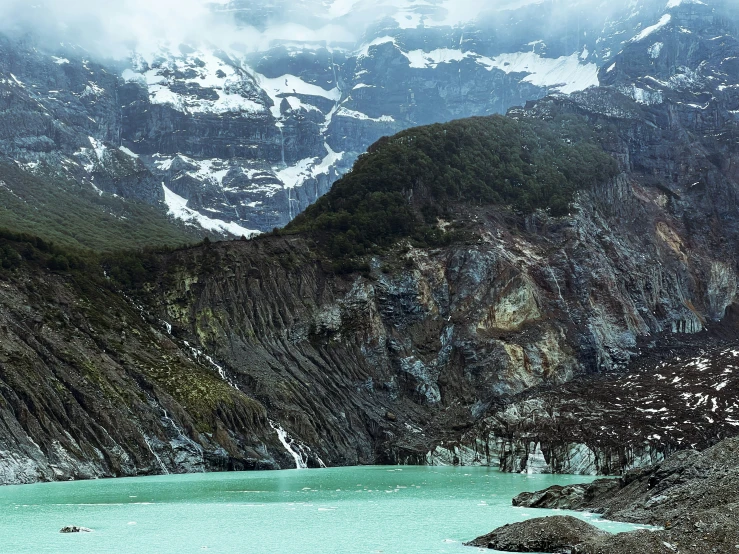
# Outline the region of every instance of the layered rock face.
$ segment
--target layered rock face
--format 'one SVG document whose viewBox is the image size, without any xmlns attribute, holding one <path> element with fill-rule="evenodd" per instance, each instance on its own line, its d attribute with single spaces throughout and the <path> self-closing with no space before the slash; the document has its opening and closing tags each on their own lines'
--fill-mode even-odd
<svg viewBox="0 0 739 554">
<path fill-rule="evenodd" d="M 276 361 L 269 328 L 260 327 L 245 341 L 234 339 L 231 329 L 254 329 L 254 315 L 228 313 L 203 319 L 198 315 L 220 295 L 221 280 L 201 282 L 202 291 L 161 289 L 167 314 L 177 305 L 191 306 L 172 323 L 194 336 L 200 335 L 236 373 L 253 374 L 252 364 L 279 367 L 294 374 L 308 348 L 310 364 L 330 359 L 338 366 L 329 373 L 332 384 L 346 379 L 341 368 L 364 367 L 353 386 L 382 399 L 369 427 L 379 429 L 370 441 L 388 460 L 435 463 L 499 463 L 508 471 L 558 471 L 608 474 L 661 459 L 669 452 L 692 445 L 705 446 L 736 431 L 732 390 L 735 343 L 733 335 L 701 331 L 719 326 L 736 297 L 737 202 L 734 163 L 732 96 L 727 101 L 721 93 L 734 87 L 736 75 L 722 68 L 738 47 L 723 19 L 713 18 L 706 6 L 676 6 L 667 22 L 629 44 L 633 58 L 665 35 L 686 35 L 686 41 L 712 48 L 693 71 L 681 55 L 695 47 L 678 48 L 673 87 L 662 81 L 660 103 L 645 102 L 642 94 L 623 95 L 637 89 L 625 70 L 614 86 L 541 101 L 510 113 L 514 117 L 551 117 L 573 112 L 612 132 L 611 152 L 622 163 L 623 175 L 582 195 L 571 217 L 554 221 L 542 215 L 523 218 L 483 210 L 473 213 L 478 222 L 478 242 L 437 250 L 401 249 L 387 259 L 375 259 L 369 277 L 336 280 L 314 268 L 297 282 L 305 260 L 301 245 L 277 253 L 289 266 L 260 280 L 287 284 L 283 291 L 228 292 L 228 304 L 239 306 L 251 299 L 292 298 L 297 308 L 269 307 L 270 319 L 279 321 L 275 336 L 289 336 L 299 352 Z M 623 370 L 630 367 L 636 374 L 607 382 L 591 381 L 542 395 L 530 389 L 564 382 L 583 374 Z M 297 402 L 301 431 L 321 439 L 320 418 L 310 417 L 317 409 L 291 395 L 288 403 Z M 679 84 L 689 71 L 715 95 L 706 106 L 691 103 L 695 93 Z M 399 422 L 413 417 L 411 409 L 425 414 L 405 428 L 383 417 L 390 410 Z M 254 261 L 265 258 L 256 252 L 242 255 L 261 273 Z M 658 338 L 664 334 L 682 336 L 675 345 Z M 706 127 L 705 110 L 713 110 L 715 124 Z M 295 374 L 295 386 L 306 391 L 304 376 Z M 351 397 L 343 405 L 358 406 L 363 402 Z"/>
<path fill-rule="evenodd" d="M 685 267 L 694 265 L 694 249 L 724 253 L 733 260 L 736 200 L 735 171 L 731 169 L 736 129 L 735 94 L 736 73 L 727 66 L 736 55 L 737 45 L 732 26 L 701 5 L 685 4 L 676 7 L 659 27 L 628 44 L 614 62 L 601 70 L 601 79 L 636 100 L 650 116 L 637 115 L 614 96 L 604 103 L 604 93 L 592 92 L 574 96 L 571 106 L 580 113 L 587 113 L 599 126 L 618 118 L 620 128 L 630 118 L 635 124 L 624 140 L 639 148 L 613 153 L 633 171 L 640 172 L 664 199 L 659 201 L 670 215 L 653 223 L 661 248 L 669 248 Z M 502 466 L 513 471 L 609 472 L 660 460 L 671 451 L 689 445 L 702 449 L 735 432 L 734 406 L 730 387 L 734 362 L 733 315 L 727 332 L 701 334 L 690 340 L 671 341 L 649 354 L 655 342 L 646 338 L 639 344 L 642 361 L 633 366 L 635 374 L 601 386 L 588 384 L 557 392 L 537 394 L 517 402 L 488 420 L 493 436 L 506 438 L 484 446 L 500 455 Z M 736 294 L 734 262 L 705 265 L 691 288 L 730 299 Z M 671 325 L 672 333 L 695 332 L 722 318 L 724 307 L 705 305 L 711 315 L 706 319 L 692 311 L 692 296 L 683 296 L 682 305 L 694 314 Z M 621 280 L 629 292 L 641 271 L 634 266 Z M 616 216 L 627 225 L 638 227 L 641 218 L 624 212 Z M 551 104 L 545 100 L 531 109 L 541 116 L 548 114 Z M 708 207 L 710 215 L 698 216 L 698 206 Z M 688 141 L 682 147 L 672 142 L 677 135 Z M 708 240 L 698 248 L 699 236 Z M 712 224 L 721 220 L 720 232 Z M 627 205 L 618 202 L 617 213 Z"/>
<path fill-rule="evenodd" d="M 582 374 L 626 369 L 630 359 L 648 347 L 639 343 L 644 335 L 696 332 L 722 317 L 734 294 L 715 297 L 714 288 L 698 284 L 720 260 L 699 246 L 678 255 L 659 230 L 668 213 L 659 206 L 662 193 L 622 177 L 582 198 L 577 216 L 557 221 L 543 217 L 506 221 L 504 214 L 478 211 L 479 233 L 475 242 L 437 250 L 421 250 L 403 245 L 387 258 L 376 258 L 367 276 L 336 277 L 309 253 L 302 238 L 260 240 L 250 243 L 212 245 L 208 250 L 174 254 L 166 263 L 170 270 L 155 292 L 158 314 L 189 340 L 197 340 L 227 369 L 232 378 L 277 412 L 287 428 L 332 463 L 401 462 L 453 462 L 455 445 L 462 447 L 457 462 L 497 463 L 499 455 L 509 470 L 527 469 L 528 455 L 520 467 L 505 458 L 512 443 L 528 445 L 533 436 L 544 446 L 543 465 L 552 464 L 550 440 L 565 441 L 559 429 L 527 406 L 548 406 L 539 396 L 501 412 L 500 405 L 533 387 L 562 383 Z M 681 400 L 678 386 L 663 396 L 671 411 L 680 401 L 684 408 L 637 430 L 627 439 L 622 431 L 640 397 L 630 397 L 607 431 L 601 431 L 594 397 L 589 417 L 592 442 L 572 435 L 572 442 L 588 442 L 582 466 L 563 463 L 553 470 L 612 472 L 639 461 L 642 449 L 664 453 L 695 436 L 674 434 L 669 441 L 651 440 L 663 434 L 691 403 L 708 416 L 715 405 L 731 414 L 734 398 L 720 394 L 723 368 L 718 361 L 710 367 L 722 369 L 692 384 L 693 400 Z M 631 231 L 618 232 L 607 198 L 617 198 L 619 209 L 634 209 L 630 221 L 642 222 Z M 634 387 L 672 379 L 682 365 L 674 360 L 672 373 L 649 367 Z M 718 432 L 731 432 L 733 419 L 720 419 L 720 431 L 706 419 L 706 441 Z M 614 452 L 608 463 L 598 445 L 611 433 Z M 572 407 L 571 417 L 583 426 L 575 406 L 556 405 L 554 417 Z M 643 405 L 645 418 L 664 409 L 663 404 Z M 732 352 L 721 342 L 722 355 L 733 361 Z M 644 393 L 644 402 L 654 402 L 651 391 Z M 678 227 L 673 236 L 687 240 Z M 702 403 L 697 393 L 711 395 Z M 721 315 L 711 312 L 719 304 Z"/>
<path fill-rule="evenodd" d="M 191 472 L 225 469 L 270 469 L 289 463 L 263 407 L 226 384 L 194 350 L 172 341 L 163 324 L 148 316 L 132 302 L 96 283 L 54 275 L 24 272 L 11 282 L 5 281 L 0 285 L 0 299 L 2 303 L 0 355 L 0 414 L 2 441 L 0 452 L 0 483 L 14 483 L 174 472 Z"/>
</svg>

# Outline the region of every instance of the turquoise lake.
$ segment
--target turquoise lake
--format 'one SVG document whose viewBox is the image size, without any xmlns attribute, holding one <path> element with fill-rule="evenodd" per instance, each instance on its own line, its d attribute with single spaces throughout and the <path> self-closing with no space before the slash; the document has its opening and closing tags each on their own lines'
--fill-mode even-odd
<svg viewBox="0 0 739 554">
<path fill-rule="evenodd" d="M 503 474 L 492 468 L 363 467 L 314 470 L 183 475 L 0 487 L 0 553 L 194 553 L 198 552 L 307 554 L 388 553 L 407 554 L 476 552 L 462 544 L 503 524 L 551 514 L 568 512 L 512 508 L 510 499 L 519 492 L 537 490 L 555 484 L 582 482 L 589 478 L 570 476 L 535 476 Z M 592 514 L 573 514 L 612 532 L 631 530 L 636 526 L 602 521 Z M 94 533 L 67 535 L 58 533 L 65 524 L 92 528 Z"/>
</svg>

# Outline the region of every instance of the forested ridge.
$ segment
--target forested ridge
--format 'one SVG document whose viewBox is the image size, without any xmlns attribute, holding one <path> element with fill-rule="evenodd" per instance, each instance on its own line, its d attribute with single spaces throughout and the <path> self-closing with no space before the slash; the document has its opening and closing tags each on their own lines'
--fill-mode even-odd
<svg viewBox="0 0 739 554">
<path fill-rule="evenodd" d="M 607 131 L 595 131 L 583 119 L 572 116 L 561 116 L 550 121 L 491 116 L 473 118 L 412 129 L 381 139 L 359 158 L 350 172 L 334 184 L 333 189 L 286 227 L 286 232 L 309 232 L 314 234 L 330 256 L 338 259 L 365 255 L 407 237 L 424 246 L 448 243 L 458 235 L 453 224 L 449 229 L 439 225 L 439 220 L 453 219 L 463 206 L 499 205 L 525 215 L 541 208 L 554 217 L 566 215 L 576 192 L 613 177 L 617 172 L 617 163 L 603 149 L 600 143 L 607 138 Z"/>
</svg>

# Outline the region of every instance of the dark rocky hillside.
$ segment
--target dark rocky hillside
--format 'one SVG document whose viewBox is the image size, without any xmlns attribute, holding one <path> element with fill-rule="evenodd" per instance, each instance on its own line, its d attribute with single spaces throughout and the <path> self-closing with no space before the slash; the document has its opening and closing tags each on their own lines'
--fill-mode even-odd
<svg viewBox="0 0 739 554">
<path fill-rule="evenodd" d="M 4 241 L 0 251 L 4 262 L 13 255 L 22 262 L 0 274 L 0 433 L 3 439 L 0 454 L 0 481 L 7 484 L 62 479 L 226 469 L 270 469 L 288 463 L 270 426 L 265 408 L 225 383 L 207 362 L 194 351 L 172 340 L 161 323 L 149 316 L 130 299 L 113 289 L 100 270 L 89 267 L 55 272 L 46 269 L 57 256 L 40 241 Z"/>
</svg>

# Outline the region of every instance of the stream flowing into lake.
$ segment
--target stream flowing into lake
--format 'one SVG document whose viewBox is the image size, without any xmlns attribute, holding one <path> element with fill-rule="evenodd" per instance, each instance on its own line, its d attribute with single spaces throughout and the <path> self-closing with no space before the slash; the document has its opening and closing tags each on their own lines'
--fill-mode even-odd
<svg viewBox="0 0 739 554">
<path fill-rule="evenodd" d="M 361 553 L 407 554 L 476 552 L 461 544 L 504 524 L 546 515 L 569 512 L 512 508 L 511 498 L 522 491 L 533 491 L 553 485 L 589 481 L 588 477 L 504 474 L 492 468 L 414 467 L 355 467 L 313 470 L 179 475 L 0 487 L 0 551 L 10 553 L 180 553 L 213 552 L 225 553 L 336 554 Z M 574 514 L 610 532 L 633 530 L 636 526 L 603 521 L 591 514 Z M 93 533 L 61 535 L 59 529 L 67 524 L 93 528 Z"/>
</svg>

